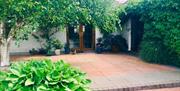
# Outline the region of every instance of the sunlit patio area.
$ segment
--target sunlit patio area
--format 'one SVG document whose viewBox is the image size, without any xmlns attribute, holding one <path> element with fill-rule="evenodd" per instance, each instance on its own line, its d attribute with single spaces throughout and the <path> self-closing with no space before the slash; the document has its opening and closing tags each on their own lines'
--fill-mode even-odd
<svg viewBox="0 0 180 91">
<path fill-rule="evenodd" d="M 78 68 L 87 73 L 88 79 L 89 77 L 92 81 L 91 88 L 96 91 L 124 91 L 147 90 L 163 88 L 169 88 L 176 87 L 180 86 L 180 69 L 174 67 L 158 65 L 159 64 L 152 64 L 146 63 L 142 61 L 138 58 L 136 57 L 123 54 L 107 54 L 109 53 L 101 54 L 97 54 L 89 52 L 87 53 L 81 53 L 73 55 L 74 54 L 55 56 L 46 57 L 44 56 L 13 56 L 10 58 L 14 61 L 12 62 L 17 62 L 17 60 L 25 60 L 33 58 L 35 59 L 42 58 L 49 58 L 53 60 L 54 61 L 60 60 L 61 59 L 77 68 Z M 177 87 L 177 90 L 170 90 L 173 91 L 179 91 Z"/>
<path fill-rule="evenodd" d="M 0 91 L 180 91 L 180 0 L 0 0 Z"/>
</svg>

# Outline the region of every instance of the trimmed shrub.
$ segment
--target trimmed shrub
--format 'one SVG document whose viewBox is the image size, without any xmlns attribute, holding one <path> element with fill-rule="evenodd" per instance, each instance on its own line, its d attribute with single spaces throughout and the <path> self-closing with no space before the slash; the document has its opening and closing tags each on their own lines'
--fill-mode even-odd
<svg viewBox="0 0 180 91">
<path fill-rule="evenodd" d="M 86 74 L 77 69 L 73 68 L 68 64 L 64 63 L 62 60 L 54 63 L 50 60 L 49 59 L 46 59 L 42 60 L 31 60 L 28 62 L 23 62 L 13 63 L 7 71 L 1 71 L 0 74 L 0 91 L 88 91 L 90 90 L 89 87 L 90 80 L 86 79 L 85 76 Z"/>
<path fill-rule="evenodd" d="M 169 59 L 167 54 L 168 52 L 165 48 L 160 41 L 155 41 L 157 42 L 153 41 L 143 41 L 141 45 L 140 56 L 142 59 L 148 62 L 155 63 L 161 63 L 166 64 L 168 60 L 166 59 Z"/>
<path fill-rule="evenodd" d="M 128 46 L 125 39 L 120 35 L 115 35 L 112 39 L 112 45 L 114 45 L 118 47 L 119 51 L 123 52 L 127 52 L 128 50 Z"/>
<path fill-rule="evenodd" d="M 39 52 L 34 48 L 30 50 L 29 49 L 29 54 L 34 55 L 38 54 Z"/>
<path fill-rule="evenodd" d="M 163 45 L 162 41 L 143 41 L 141 44 L 141 49 L 139 53 L 140 57 L 145 61 L 152 63 L 164 64 L 169 65 L 179 66 L 180 68 L 180 57 L 177 56 L 179 55 L 174 52 L 172 52 L 169 50 L 168 49 L 165 45 Z"/>
<path fill-rule="evenodd" d="M 127 52 L 128 48 L 126 41 L 121 35 L 117 35 L 109 34 L 110 35 L 103 36 L 103 37 L 98 39 L 98 43 L 96 44 L 97 46 L 96 51 L 97 53 L 101 53 L 103 51 L 107 51 L 108 52 L 113 50 L 113 47 L 115 47 L 115 50 L 118 52 Z"/>
</svg>

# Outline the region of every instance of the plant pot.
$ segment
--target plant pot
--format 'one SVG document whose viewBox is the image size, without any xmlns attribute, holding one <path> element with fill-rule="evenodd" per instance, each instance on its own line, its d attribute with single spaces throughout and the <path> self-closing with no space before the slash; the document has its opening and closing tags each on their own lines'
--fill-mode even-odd
<svg viewBox="0 0 180 91">
<path fill-rule="evenodd" d="M 61 50 L 60 49 L 56 49 L 55 52 L 56 55 L 60 55 L 61 54 Z"/>
<path fill-rule="evenodd" d="M 46 54 L 46 56 L 50 56 L 54 55 L 55 52 L 54 51 L 48 50 Z"/>
<path fill-rule="evenodd" d="M 95 52 L 99 54 L 102 53 L 102 48 L 99 46 L 97 46 Z"/>
<path fill-rule="evenodd" d="M 117 46 L 113 45 L 112 46 L 112 52 L 117 53 L 119 52 L 119 48 Z"/>
</svg>

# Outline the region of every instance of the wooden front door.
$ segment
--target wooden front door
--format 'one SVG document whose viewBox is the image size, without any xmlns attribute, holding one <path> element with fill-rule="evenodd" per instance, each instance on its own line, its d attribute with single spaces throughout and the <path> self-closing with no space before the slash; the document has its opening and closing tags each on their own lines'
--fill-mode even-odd
<svg viewBox="0 0 180 91">
<path fill-rule="evenodd" d="M 74 27 L 69 26 L 67 30 L 67 42 L 69 46 L 71 49 L 75 49 L 79 51 L 93 50 L 95 46 L 95 31 L 91 25 L 84 25 L 86 26 L 82 25 L 78 25 L 80 26 Z"/>
</svg>

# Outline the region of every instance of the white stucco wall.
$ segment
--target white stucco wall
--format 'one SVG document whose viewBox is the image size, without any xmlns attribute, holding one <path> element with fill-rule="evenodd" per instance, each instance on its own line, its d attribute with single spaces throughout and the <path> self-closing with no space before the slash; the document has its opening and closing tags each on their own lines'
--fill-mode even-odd
<svg viewBox="0 0 180 91">
<path fill-rule="evenodd" d="M 15 41 L 12 41 L 10 45 L 10 53 L 13 54 L 18 53 L 22 54 L 25 53 L 29 53 L 27 52 L 33 48 L 40 48 L 40 44 L 31 36 L 30 35 L 29 40 L 23 41 L 22 41 L 18 47 L 15 43 Z"/>
<path fill-rule="evenodd" d="M 22 41 L 18 47 L 15 43 L 15 41 L 12 41 L 10 47 L 10 52 L 12 55 L 16 55 L 16 54 L 20 55 L 20 54 L 24 55 L 29 54 L 29 50 L 33 49 L 31 48 L 39 49 L 41 47 L 39 43 L 40 42 L 36 42 L 38 41 L 32 36 L 29 36 L 29 40 Z M 58 33 L 54 34 L 54 37 L 58 39 L 64 44 L 67 42 L 66 29 L 62 29 L 64 30 L 57 32 Z M 95 32 L 95 44 L 97 43 L 97 39 L 103 36 L 103 35 L 100 31 L 98 27 L 96 27 Z"/>
<path fill-rule="evenodd" d="M 128 51 L 131 51 L 131 19 L 127 19 L 129 20 L 125 22 L 124 25 L 122 25 L 123 32 L 121 33 L 122 37 L 126 39 L 128 46 Z"/>
<path fill-rule="evenodd" d="M 31 50 L 33 48 L 37 49 L 40 48 L 40 45 L 37 41 L 33 36 L 29 36 L 29 40 L 23 41 L 22 41 L 18 47 L 15 43 L 15 41 L 12 41 L 11 44 L 10 48 L 10 52 L 12 55 L 17 54 L 28 54 L 29 50 Z M 66 43 L 66 30 L 62 30 L 64 31 L 57 32 L 54 36 L 58 39 L 64 44 Z"/>
<path fill-rule="evenodd" d="M 97 43 L 97 39 L 103 37 L 103 35 L 100 31 L 98 27 L 96 27 L 95 30 L 95 37 L 96 41 L 95 39 L 95 45 Z"/>
<path fill-rule="evenodd" d="M 66 30 L 62 30 L 64 31 L 56 32 L 58 33 L 54 34 L 54 37 L 58 39 L 64 44 L 67 42 L 66 34 Z"/>
</svg>

